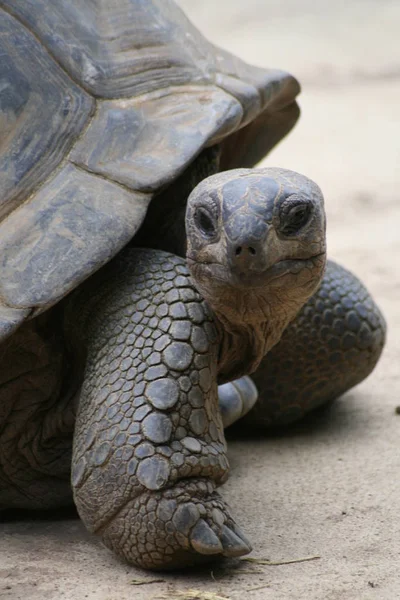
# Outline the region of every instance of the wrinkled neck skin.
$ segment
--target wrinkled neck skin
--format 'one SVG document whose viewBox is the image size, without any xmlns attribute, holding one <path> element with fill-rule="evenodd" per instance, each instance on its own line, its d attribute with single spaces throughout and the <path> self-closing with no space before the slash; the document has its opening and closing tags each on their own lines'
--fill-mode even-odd
<svg viewBox="0 0 400 600">
<path fill-rule="evenodd" d="M 240 288 L 227 285 L 216 280 L 200 278 L 195 264 L 188 264 L 196 287 L 213 311 L 215 322 L 220 338 L 218 378 L 219 383 L 223 383 L 255 371 L 266 354 L 280 339 L 287 326 L 295 317 L 305 303 L 317 289 L 322 278 L 325 265 L 325 256 L 314 260 L 312 268 L 303 269 L 300 273 L 289 275 L 271 282 L 263 288 Z"/>
<path fill-rule="evenodd" d="M 232 295 L 230 305 L 213 307 L 215 320 L 220 336 L 219 369 L 219 381 L 222 383 L 255 371 L 263 357 L 279 340 L 285 328 L 295 315 L 287 310 L 282 310 L 278 315 L 272 316 L 271 306 L 265 299 L 258 297 L 250 291 L 246 293 Z"/>
</svg>

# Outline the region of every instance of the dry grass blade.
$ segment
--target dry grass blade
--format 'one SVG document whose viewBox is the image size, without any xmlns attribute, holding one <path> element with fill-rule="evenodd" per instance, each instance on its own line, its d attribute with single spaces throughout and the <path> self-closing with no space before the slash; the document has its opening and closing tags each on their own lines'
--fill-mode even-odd
<svg viewBox="0 0 400 600">
<path fill-rule="evenodd" d="M 230 568 L 222 568 L 217 571 L 211 571 L 210 576 L 215 582 L 226 576 L 241 575 L 261 575 L 265 574 L 265 571 L 258 569 L 246 569 L 244 565 L 237 564 L 237 566 Z"/>
<path fill-rule="evenodd" d="M 277 566 L 293 564 L 318 560 L 322 557 L 319 556 L 312 556 L 308 557 L 296 559 L 278 561 L 272 561 L 268 559 L 258 558 L 252 558 L 252 557 L 241 559 L 243 561 L 250 562 L 256 564 L 271 566 Z"/>
<path fill-rule="evenodd" d="M 130 585 L 133 585 L 138 586 L 151 584 L 158 583 L 163 583 L 166 581 L 163 579 L 157 578 L 159 579 L 134 579 L 130 581 Z"/>
<path fill-rule="evenodd" d="M 228 596 L 223 595 L 223 596 L 217 594 L 213 592 L 210 592 L 193 589 L 182 591 L 177 591 L 171 592 L 169 596 L 162 595 L 164 596 L 159 597 L 158 596 L 159 600 L 231 600 Z"/>
<path fill-rule="evenodd" d="M 250 588 L 247 590 L 248 592 L 257 591 L 263 589 L 269 588 L 270 586 L 270 584 L 265 584 L 256 587 Z"/>
<path fill-rule="evenodd" d="M 249 575 L 261 575 L 265 574 L 265 571 L 259 570 L 253 569 L 255 570 L 248 570 L 240 568 L 227 570 L 226 571 L 227 574 L 244 575 L 242 574 Z"/>
</svg>

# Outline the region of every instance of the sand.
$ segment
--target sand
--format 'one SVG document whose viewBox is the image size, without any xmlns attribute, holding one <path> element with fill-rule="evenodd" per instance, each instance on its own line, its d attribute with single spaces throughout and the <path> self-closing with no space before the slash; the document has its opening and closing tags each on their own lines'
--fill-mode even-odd
<svg viewBox="0 0 400 600">
<path fill-rule="evenodd" d="M 315 179 L 323 189 L 327 202 L 329 255 L 354 271 L 367 285 L 387 317 L 389 328 L 387 347 L 376 371 L 361 385 L 344 396 L 327 413 L 283 436 L 230 442 L 231 478 L 222 490 L 240 524 L 254 543 L 253 556 L 281 562 L 319 556 L 312 561 L 270 566 L 245 563 L 238 569 L 216 569 L 162 576 L 163 582 L 148 582 L 156 577 L 121 563 L 88 534 L 77 519 L 15 522 L 0 525 L 0 597 L 6 600 L 89 599 L 109 600 L 179 598 L 179 592 L 195 589 L 235 599 L 394 600 L 400 597 L 399 561 L 400 557 L 400 416 L 394 412 L 400 400 L 399 347 L 400 322 L 399 299 L 400 285 L 400 118 L 400 55 L 398 43 L 400 3 L 388 0 L 318 0 L 180 0 L 190 17 L 213 41 L 257 64 L 283 68 L 295 73 L 303 85 L 301 120 L 293 133 L 268 157 L 266 164 L 295 169 Z M 131 581 L 144 578 L 147 584 L 136 587 Z"/>
</svg>

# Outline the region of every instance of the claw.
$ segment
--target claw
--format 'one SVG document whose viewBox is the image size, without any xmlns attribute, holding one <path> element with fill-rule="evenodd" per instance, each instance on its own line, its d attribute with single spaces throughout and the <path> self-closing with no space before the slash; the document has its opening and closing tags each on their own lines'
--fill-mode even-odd
<svg viewBox="0 0 400 600">
<path fill-rule="evenodd" d="M 240 392 L 243 404 L 243 409 L 242 416 L 248 412 L 252 408 L 256 402 L 258 398 L 258 392 L 257 388 L 252 379 L 248 376 L 244 376 L 238 379 L 237 379 L 232 382 L 233 384 Z"/>
<path fill-rule="evenodd" d="M 250 548 L 250 552 L 252 550 L 252 546 L 251 543 L 246 536 L 239 527 L 239 526 L 234 523 L 230 526 L 233 532 Z"/>
<path fill-rule="evenodd" d="M 191 544 L 194 550 L 201 554 L 210 555 L 223 553 L 223 548 L 217 536 L 207 523 L 204 520 L 200 519 L 192 531 L 190 537 Z"/>
<path fill-rule="evenodd" d="M 231 557 L 241 556 L 250 553 L 252 549 L 247 543 L 243 540 L 239 536 L 226 526 L 222 526 L 222 532 L 220 538 L 224 548 L 223 555 Z"/>
<path fill-rule="evenodd" d="M 224 428 L 226 428 L 235 422 L 249 412 L 256 402 L 258 398 L 258 392 L 256 387 L 250 377 L 246 376 L 228 383 L 220 385 L 218 388 L 219 406 L 223 422 Z"/>
</svg>

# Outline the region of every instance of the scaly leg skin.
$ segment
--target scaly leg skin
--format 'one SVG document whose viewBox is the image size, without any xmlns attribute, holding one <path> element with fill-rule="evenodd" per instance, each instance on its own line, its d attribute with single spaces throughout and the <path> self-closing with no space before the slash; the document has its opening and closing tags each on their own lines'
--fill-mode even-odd
<svg viewBox="0 0 400 600">
<path fill-rule="evenodd" d="M 80 349 L 87 343 L 86 367 L 78 405 L 72 464 L 72 481 L 75 503 L 82 519 L 89 530 L 100 535 L 105 545 L 130 562 L 148 569 L 163 569 L 195 564 L 215 555 L 238 556 L 250 552 L 250 545 L 235 524 L 226 505 L 214 489 L 227 478 L 228 466 L 222 421 L 218 410 L 217 389 L 217 363 L 218 337 L 210 311 L 193 286 L 183 259 L 160 251 L 127 249 L 72 296 L 66 315 L 82 337 L 78 342 Z"/>
<path fill-rule="evenodd" d="M 366 289 L 354 275 L 332 261 L 328 261 L 326 272 L 320 288 L 305 305 L 297 317 L 285 331 L 280 341 L 268 354 L 252 377 L 259 392 L 258 402 L 240 423 L 253 429 L 286 425 L 299 419 L 312 410 L 330 402 L 359 383 L 369 375 L 379 359 L 385 342 L 386 326 L 383 316 Z"/>
</svg>

